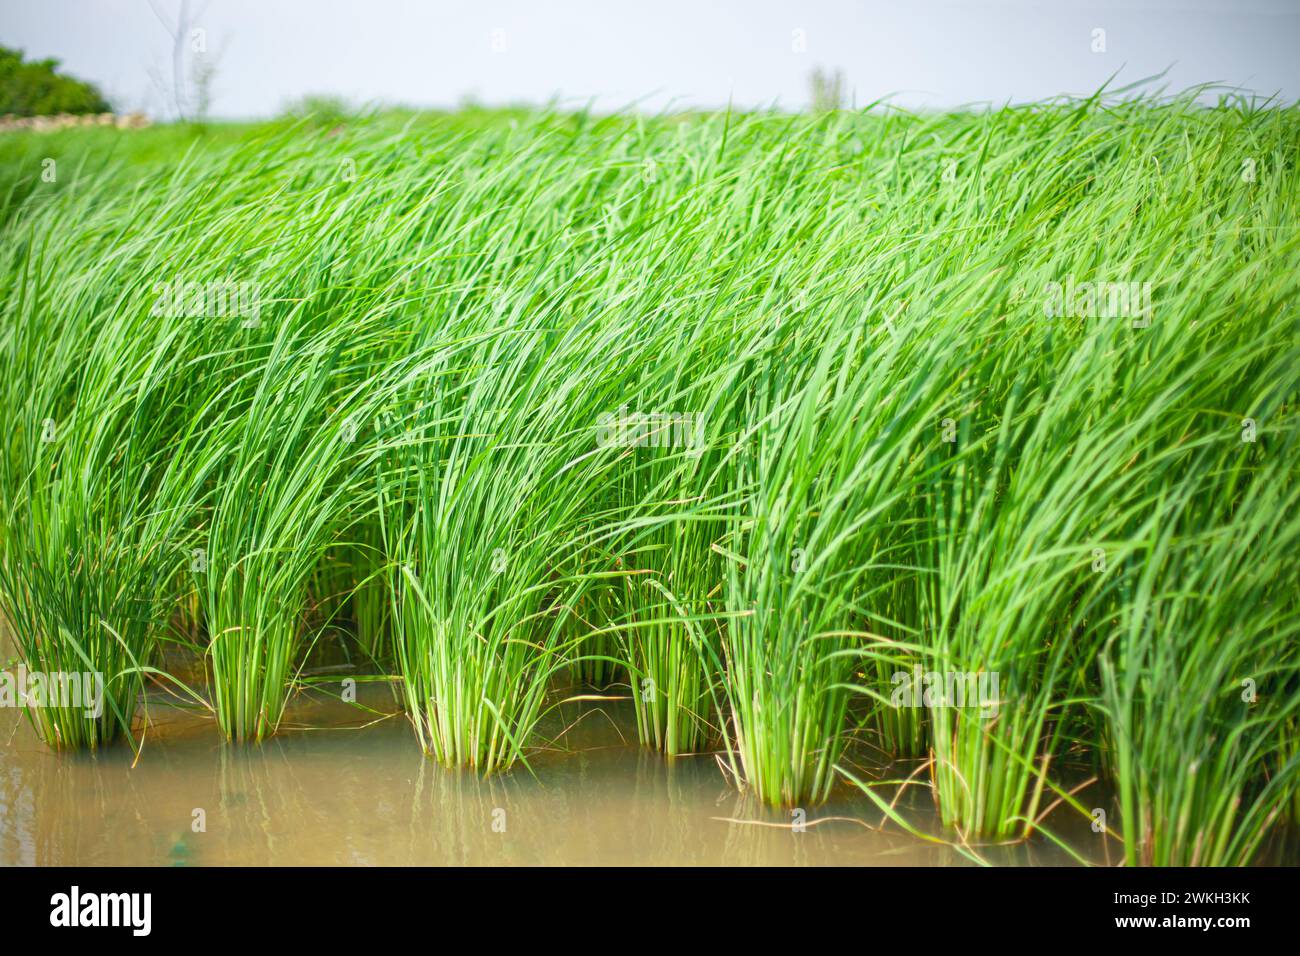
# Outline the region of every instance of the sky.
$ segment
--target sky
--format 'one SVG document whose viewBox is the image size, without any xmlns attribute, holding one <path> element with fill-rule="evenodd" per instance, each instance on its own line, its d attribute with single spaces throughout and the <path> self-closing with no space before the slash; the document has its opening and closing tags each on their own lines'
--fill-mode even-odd
<svg viewBox="0 0 1300 956">
<path fill-rule="evenodd" d="M 1133 0 L 1122 2 L 999 0 L 885 2 L 738 0 L 653 0 L 631 3 L 560 0 L 448 2 L 390 0 L 188 0 L 188 29 L 182 33 L 180 109 L 196 111 L 195 68 L 210 73 L 208 116 L 227 119 L 269 117 L 304 95 L 336 95 L 352 102 L 446 108 L 471 100 L 485 104 L 558 102 L 607 110 L 724 106 L 801 108 L 808 103 L 812 70 L 842 71 L 847 106 L 884 100 L 912 109 L 1029 101 L 1062 94 L 1087 95 L 1109 81 L 1118 87 L 1164 72 L 1161 82 L 1170 92 L 1212 81 L 1290 102 L 1300 99 L 1300 2 L 1289 0 Z M 120 111 L 138 109 L 163 119 L 178 111 L 172 41 L 183 0 L 0 0 L 0 44 L 23 49 L 29 57 L 57 57 L 72 75 L 95 82 Z"/>
</svg>

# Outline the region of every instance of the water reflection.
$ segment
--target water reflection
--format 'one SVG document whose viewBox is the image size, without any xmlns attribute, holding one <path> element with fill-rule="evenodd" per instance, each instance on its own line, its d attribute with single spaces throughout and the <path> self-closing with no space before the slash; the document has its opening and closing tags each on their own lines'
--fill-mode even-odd
<svg viewBox="0 0 1300 956">
<path fill-rule="evenodd" d="M 302 699 L 295 705 L 294 724 L 322 728 L 289 732 L 255 747 L 222 744 L 209 719 L 153 707 L 153 721 L 138 766 L 125 745 L 92 756 L 51 754 L 12 711 L 0 711 L 0 865 L 212 865 L 327 864 L 436 865 L 634 864 L 747 866 L 768 864 L 969 865 L 950 848 L 928 844 L 888 826 L 885 833 L 848 820 L 816 822 L 841 815 L 877 825 L 880 815 L 848 789 L 826 806 L 808 810 L 806 830 L 794 832 L 790 813 L 770 810 L 733 788 L 711 756 L 683 758 L 669 764 L 657 755 L 623 745 L 623 715 L 581 721 L 564 739 L 568 752 L 549 750 L 534 756 L 531 767 L 485 781 L 466 771 L 447 771 L 421 756 L 409 728 L 398 716 L 362 730 L 354 710 Z M 987 850 L 995 862 L 1060 863 L 1068 859 L 1042 843 Z M 937 831 L 926 790 L 919 787 L 909 813 Z M 369 703 L 385 708 L 391 699 L 381 687 Z M 574 713 L 555 714 L 556 728 L 572 725 Z"/>
</svg>

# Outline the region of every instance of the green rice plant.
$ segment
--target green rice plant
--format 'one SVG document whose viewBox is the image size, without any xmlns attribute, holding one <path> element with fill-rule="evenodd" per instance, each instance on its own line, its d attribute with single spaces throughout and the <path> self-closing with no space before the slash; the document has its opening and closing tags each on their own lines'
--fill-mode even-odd
<svg viewBox="0 0 1300 956">
<path fill-rule="evenodd" d="M 406 707 L 424 751 L 447 766 L 470 765 L 484 774 L 506 769 L 523 756 L 554 676 L 570 664 L 572 616 L 591 582 L 575 565 L 583 546 L 576 531 L 592 502 L 582 461 L 594 462 L 594 417 L 585 405 L 565 400 L 576 384 L 561 355 L 539 362 L 505 316 L 498 329 L 471 342 L 431 342 L 418 375 L 407 378 L 399 392 L 401 404 L 385 434 L 386 451 L 378 489 L 395 654 Z"/>
<path fill-rule="evenodd" d="M 617 653 L 626 670 L 640 742 L 671 757 L 698 751 L 718 736 L 719 625 L 716 606 L 722 588 L 720 556 L 712 549 L 727 517 L 737 506 L 734 497 L 716 496 L 724 451 L 708 444 L 720 436 L 709 431 L 705 412 L 651 413 L 628 412 L 622 408 L 612 427 L 623 430 L 623 440 L 615 444 L 617 482 L 609 495 L 617 576 L 606 588 L 613 597 L 603 616 L 611 633 L 618 637 Z M 662 395 L 650 407 L 704 407 L 679 395 Z M 584 651 L 590 653 L 590 638 L 584 640 Z"/>
<path fill-rule="evenodd" d="M 797 389 L 764 392 L 791 396 L 769 405 L 756 403 L 745 411 L 753 425 L 739 440 L 737 486 L 755 490 L 721 546 L 728 559 L 724 686 L 735 743 L 733 770 L 768 803 L 787 805 L 825 800 L 834 781 L 832 770 L 843 751 L 854 672 L 866 655 L 872 633 L 862 627 L 883 619 L 868 599 L 879 591 L 866 585 L 887 559 L 869 549 L 870 542 L 899 519 L 907 493 L 916 480 L 919 459 L 913 452 L 914 433 L 904 424 L 928 414 L 923 394 L 892 392 L 881 367 L 900 359 L 902 350 L 876 356 L 878 365 L 862 361 L 863 330 L 855 328 L 827 340 Z M 861 415 L 864 408 L 874 408 L 889 425 L 883 428 Z"/>
<path fill-rule="evenodd" d="M 705 525 L 697 521 L 671 525 L 659 537 L 665 541 L 661 550 L 644 553 L 649 573 L 631 573 L 623 579 L 624 607 L 628 609 L 624 643 L 632 699 L 641 743 L 672 757 L 701 750 L 717 732 L 712 730 L 716 699 L 717 632 L 704 600 L 707 578 L 700 574 L 715 562 L 709 562 Z"/>
<path fill-rule="evenodd" d="M 132 734 L 134 713 L 147 675 L 159 661 L 158 642 L 166 628 L 172 586 L 179 569 L 176 516 L 153 505 L 153 497 L 171 467 L 156 450 L 161 425 L 157 411 L 168 404 L 167 389 L 147 375 L 147 368 L 167 351 L 165 342 L 143 352 L 133 338 L 138 329 L 138 315 L 114 314 L 94 343 L 65 342 L 64 352 L 46 350 L 37 334 L 32 287 L 23 282 L 11 307 L 25 319 L 9 329 L 3 340 L 4 358 L 13 374 L 3 387 L 15 424 L 0 460 L 0 604 L 27 670 L 41 674 L 48 687 L 74 678 L 81 694 L 74 706 L 61 694 L 48 693 L 27 709 L 27 715 L 45 742 L 59 749 L 92 749 Z"/>
<path fill-rule="evenodd" d="M 1300 753 L 1300 732 L 1297 728 L 1300 722 L 1294 720 L 1282 726 L 1274 771 L 1284 774 Z M 1286 811 L 1289 815 L 1292 825 L 1300 821 L 1300 786 L 1292 789 L 1290 804 Z"/>
<path fill-rule="evenodd" d="M 378 661 L 386 658 L 390 636 L 389 611 L 392 602 L 385 590 L 383 555 L 378 522 L 367 521 L 359 530 L 358 541 L 348 551 L 348 560 L 341 562 L 344 566 L 342 584 L 350 590 L 343 592 L 349 596 L 354 634 L 361 649 L 371 660 Z"/>
<path fill-rule="evenodd" d="M 1078 763 L 1092 764 L 1115 790 L 1128 863 L 1249 862 L 1295 801 L 1295 694 L 1293 535 L 1297 166 L 1296 108 L 1127 94 L 920 116 L 879 106 L 802 116 L 725 112 L 656 117 L 547 112 L 380 113 L 328 137 L 284 122 L 193 134 L 157 128 L 111 144 L 92 131 L 1 142 L 0 403 L 11 426 L 0 443 L 0 600 L 27 661 L 101 666 L 117 709 L 96 726 L 53 712 L 42 734 L 61 747 L 89 747 L 121 734 L 171 640 L 191 644 L 208 662 L 213 711 L 227 737 L 257 741 L 277 731 L 315 641 L 343 630 L 368 669 L 389 670 L 422 748 L 437 761 L 493 773 L 527 760 L 543 715 L 577 683 L 605 689 L 627 680 L 641 743 L 672 756 L 717 747 L 730 777 L 764 803 L 794 807 L 827 799 L 855 742 L 914 762 L 958 840 L 1032 836 Z M 213 311 L 213 287 L 256 284 L 255 316 Z M 938 675 L 943 693 L 902 702 L 917 673 Z M 990 699 L 955 699 L 947 687 L 995 679 Z M 43 155 L 59 161 L 58 183 L 38 178 Z M 1233 440 L 1247 418 L 1259 440 Z"/>
<path fill-rule="evenodd" d="M 1225 441 L 1204 441 L 1191 471 L 1205 475 L 1204 482 L 1189 480 L 1163 501 L 1147 531 L 1142 560 L 1124 582 L 1129 594 L 1100 662 L 1102 689 L 1100 705 L 1114 743 L 1113 769 L 1119 794 L 1126 861 L 1131 865 L 1247 865 L 1277 820 L 1293 809 L 1300 763 L 1287 734 L 1300 709 L 1300 689 L 1295 680 L 1294 652 L 1297 632 L 1294 571 L 1296 485 L 1288 476 L 1290 462 L 1272 456 L 1294 448 L 1293 424 L 1288 422 L 1264 451 L 1269 458 L 1261 467 L 1247 464 L 1250 453 Z M 1238 474 L 1240 491 L 1235 500 L 1219 497 L 1225 475 Z M 1234 518 L 1216 526 L 1201 516 L 1230 504 Z"/>
<path fill-rule="evenodd" d="M 145 528 L 105 526 L 102 516 L 86 516 L 79 504 L 62 497 L 73 489 L 57 488 L 32 512 L 10 523 L 0 574 L 4 616 L 29 675 L 40 675 L 39 684 L 31 683 L 26 715 L 42 739 L 57 750 L 94 749 L 132 733 L 137 701 L 143 691 L 146 669 L 157 662 L 155 635 L 163 627 L 159 560 Z"/>
</svg>

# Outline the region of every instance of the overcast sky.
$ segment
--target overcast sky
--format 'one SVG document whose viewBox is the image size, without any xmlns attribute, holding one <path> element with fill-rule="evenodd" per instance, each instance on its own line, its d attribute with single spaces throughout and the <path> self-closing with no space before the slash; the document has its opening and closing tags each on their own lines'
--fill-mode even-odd
<svg viewBox="0 0 1300 956">
<path fill-rule="evenodd" d="M 1214 81 L 1293 101 L 1300 98 L 1300 2 L 1285 0 L 1134 0 L 1123 2 L 999 0 L 888 2 L 737 0 L 646 0 L 636 3 L 591 0 L 440 2 L 383 0 L 189 0 L 193 27 L 202 30 L 200 61 L 213 65 L 211 115 L 229 118 L 270 116 L 295 97 L 326 92 L 362 102 L 451 107 L 469 96 L 483 103 L 542 102 L 555 97 L 574 105 L 593 100 L 598 108 L 726 105 L 801 107 L 809 100 L 809 75 L 815 67 L 843 70 L 846 92 L 859 105 L 887 96 L 908 107 L 1015 101 L 1093 92 L 1115 73 L 1119 86 L 1168 69 L 1164 82 L 1171 90 Z M 165 115 L 172 103 L 172 38 L 159 16 L 175 25 L 180 0 L 0 0 L 0 44 L 23 49 L 30 56 L 60 58 L 70 73 L 96 82 L 118 107 Z"/>
</svg>

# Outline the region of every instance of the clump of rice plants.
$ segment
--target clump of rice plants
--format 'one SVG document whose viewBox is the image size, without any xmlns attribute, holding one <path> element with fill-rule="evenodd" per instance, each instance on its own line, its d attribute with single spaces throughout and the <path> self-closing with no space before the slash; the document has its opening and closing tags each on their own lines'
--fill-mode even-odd
<svg viewBox="0 0 1300 956">
<path fill-rule="evenodd" d="M 887 110 L 647 116 L 544 113 L 371 117 L 328 138 L 281 122 L 202 140 L 180 155 L 175 131 L 145 130 L 108 160 L 92 136 L 51 139 L 63 180 L 45 189 L 30 145 L 0 142 L 0 193 L 10 195 L 0 250 L 0 403 L 11 426 L 0 446 L 0 604 L 27 667 L 100 671 L 108 688 L 103 716 L 30 707 L 43 738 L 61 749 L 100 747 L 125 734 L 168 640 L 191 642 L 207 664 L 209 704 L 225 737 L 252 742 L 277 733 L 320 635 L 342 633 L 353 665 L 392 681 L 419 746 L 438 763 L 500 773 L 529 760 L 543 716 L 579 683 L 610 697 L 625 683 L 641 744 L 671 757 L 712 752 L 733 782 L 772 806 L 823 802 L 870 755 L 907 758 L 961 840 L 1020 840 L 1048 827 L 1044 812 L 1092 807 L 1071 774 L 1086 763 L 1116 796 L 1109 827 L 1129 864 L 1247 863 L 1297 806 L 1296 479 L 1297 110 L 1250 102 L 1098 97 L 928 116 Z"/>
<path fill-rule="evenodd" d="M 1126 862 L 1132 865 L 1247 865 L 1275 823 L 1293 811 L 1300 764 L 1289 731 L 1300 707 L 1295 665 L 1297 629 L 1295 568 L 1288 556 L 1296 549 L 1295 484 L 1286 477 L 1289 433 L 1275 433 L 1259 451 L 1245 449 L 1232 428 L 1228 437 L 1207 434 L 1188 452 L 1187 481 L 1161 500 L 1145 536 L 1144 549 L 1122 585 L 1128 593 L 1099 662 L 1102 685 L 1100 708 L 1113 746 L 1110 758 L 1120 798 Z M 1233 475 L 1241 492 L 1232 502 L 1214 492 L 1213 475 Z M 1235 517 L 1221 515 L 1225 505 Z"/>
<path fill-rule="evenodd" d="M 68 501 L 55 492 L 45 506 L 10 521 L 0 573 L 4 614 L 29 677 L 16 692 L 27 697 L 27 715 L 42 739 L 58 750 L 94 749 L 132 733 L 137 700 L 143 688 L 147 669 L 158 660 L 156 637 L 164 629 L 161 569 L 168 563 L 140 527 L 103 525 L 104 516 L 88 517 L 79 503 Z"/>
</svg>

